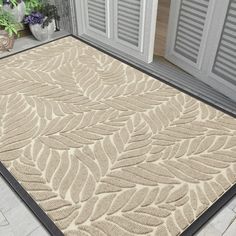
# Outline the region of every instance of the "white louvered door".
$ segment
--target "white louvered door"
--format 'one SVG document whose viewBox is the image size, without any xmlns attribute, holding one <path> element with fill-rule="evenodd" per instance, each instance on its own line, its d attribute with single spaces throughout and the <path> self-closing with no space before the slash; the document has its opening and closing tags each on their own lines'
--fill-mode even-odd
<svg viewBox="0 0 236 236">
<path fill-rule="evenodd" d="M 203 78 L 206 82 L 226 95 L 231 97 L 232 99 L 236 101 L 236 0 L 225 0 L 223 5 L 222 1 L 216 10 L 215 15 L 215 19 L 213 19 L 214 25 L 213 25 L 209 41 L 215 41 L 215 45 L 212 47 L 209 46 L 205 61 L 205 68 L 204 73 L 206 74 Z M 224 17 L 221 18 L 221 22 L 216 22 L 222 12 L 226 12 Z M 222 25 L 221 31 L 217 33 L 216 27 L 220 25 Z"/>
<path fill-rule="evenodd" d="M 236 0 L 172 0 L 169 27 L 168 39 L 166 53 L 166 58 L 170 61 L 196 77 L 202 80 L 219 91 L 230 97 L 236 101 Z"/>
<path fill-rule="evenodd" d="M 211 22 L 214 6 L 216 0 L 172 0 L 171 4 L 171 8 L 169 24 L 167 45 L 166 56 L 167 59 L 187 71 L 195 75 L 199 75 L 202 67 L 203 59 L 206 46 L 209 29 Z"/>
<path fill-rule="evenodd" d="M 150 63 L 153 59 L 157 12 L 158 0 L 80 0 L 82 1 L 76 1 L 77 16 L 78 14 L 79 35 L 84 35 L 100 41 L 125 54 L 139 59 L 140 60 Z"/>
</svg>

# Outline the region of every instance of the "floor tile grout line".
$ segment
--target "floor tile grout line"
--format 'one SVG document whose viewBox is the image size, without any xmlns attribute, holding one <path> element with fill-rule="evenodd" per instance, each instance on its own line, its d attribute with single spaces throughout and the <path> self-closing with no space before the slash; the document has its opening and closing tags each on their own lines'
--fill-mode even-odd
<svg viewBox="0 0 236 236">
<path fill-rule="evenodd" d="M 236 214 L 235 216 L 231 221 L 229 225 L 227 227 L 222 234 L 222 236 L 223 236 L 234 222 L 236 222 Z"/>
<path fill-rule="evenodd" d="M 34 232 L 41 227 L 40 225 L 34 229 L 26 235 L 24 236 L 29 236 Z"/>
</svg>

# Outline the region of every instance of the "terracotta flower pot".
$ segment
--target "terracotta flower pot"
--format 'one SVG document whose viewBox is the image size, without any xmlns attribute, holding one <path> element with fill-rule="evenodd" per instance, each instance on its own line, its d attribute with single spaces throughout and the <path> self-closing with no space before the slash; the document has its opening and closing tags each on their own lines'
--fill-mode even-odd
<svg viewBox="0 0 236 236">
<path fill-rule="evenodd" d="M 53 20 L 49 25 L 44 27 L 43 29 L 41 24 L 39 24 L 29 25 L 29 27 L 33 35 L 37 40 L 41 41 L 45 41 L 51 39 L 53 34 L 55 31 L 55 21 Z"/>
<path fill-rule="evenodd" d="M 0 51 L 6 51 L 13 48 L 15 39 L 14 40 L 14 36 L 10 37 L 9 36 L 7 32 L 3 30 L 0 30 Z"/>
<path fill-rule="evenodd" d="M 8 12 L 11 13 L 17 22 L 22 22 L 25 15 L 26 10 L 26 6 L 24 2 L 25 1 L 20 1 L 22 2 L 19 2 L 17 6 L 12 8 L 9 4 L 5 4 L 3 5 L 3 9 Z"/>
</svg>

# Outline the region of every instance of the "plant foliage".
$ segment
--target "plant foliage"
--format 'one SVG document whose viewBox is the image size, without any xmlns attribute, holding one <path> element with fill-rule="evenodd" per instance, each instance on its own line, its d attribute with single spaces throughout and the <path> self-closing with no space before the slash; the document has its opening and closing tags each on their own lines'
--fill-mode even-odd
<svg viewBox="0 0 236 236">
<path fill-rule="evenodd" d="M 57 21 L 61 20 L 60 19 L 60 17 L 58 13 L 57 9 L 55 5 L 49 4 L 48 3 L 43 5 L 42 6 L 42 7 L 40 11 L 46 18 L 45 19 L 42 26 L 44 29 L 44 27 L 49 25 L 49 23 L 51 23 L 53 19 Z"/>
<path fill-rule="evenodd" d="M 14 35 L 18 35 L 17 28 L 18 23 L 15 20 L 11 14 L 5 11 L 0 7 L 0 29 L 2 29 L 6 31 L 8 33 L 9 37 L 12 37 Z"/>
<path fill-rule="evenodd" d="M 22 2 L 22 0 L 0 0 L 0 5 L 8 4 L 11 5 L 12 8 L 17 6 L 18 4 Z"/>
<path fill-rule="evenodd" d="M 25 0 L 24 3 L 25 1 L 26 9 L 26 14 L 29 14 L 34 11 L 38 11 L 42 6 L 42 1 L 40 0 Z"/>
<path fill-rule="evenodd" d="M 26 6 L 26 14 L 32 13 L 31 12 L 39 9 L 42 5 L 42 0 L 24 0 L 25 4 Z M 19 3 L 21 3 L 23 0 L 0 0 L 0 5 L 9 4 L 12 8 L 16 7 Z"/>
</svg>

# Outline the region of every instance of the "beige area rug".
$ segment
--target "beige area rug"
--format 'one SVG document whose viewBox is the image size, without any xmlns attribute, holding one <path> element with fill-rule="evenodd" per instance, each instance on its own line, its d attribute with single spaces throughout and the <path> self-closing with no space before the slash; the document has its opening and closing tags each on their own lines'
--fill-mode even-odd
<svg viewBox="0 0 236 236">
<path fill-rule="evenodd" d="M 236 120 L 229 116 L 109 56 L 71 37 L 62 39 L 0 61 L 0 159 L 3 163 L 63 232 L 70 236 L 106 236 L 137 235 L 176 236 L 182 232 L 236 182 Z"/>
</svg>

